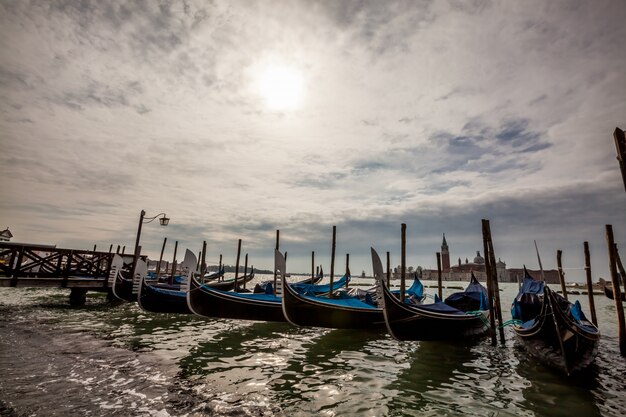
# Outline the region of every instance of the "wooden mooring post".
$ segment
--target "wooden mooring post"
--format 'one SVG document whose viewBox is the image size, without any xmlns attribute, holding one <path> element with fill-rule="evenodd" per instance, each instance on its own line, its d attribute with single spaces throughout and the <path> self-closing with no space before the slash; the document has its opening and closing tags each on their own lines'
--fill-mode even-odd
<svg viewBox="0 0 626 417">
<path fill-rule="evenodd" d="M 163 243 L 161 251 L 159 260 L 157 264 L 156 273 L 157 283 L 159 278 L 161 270 L 161 266 L 163 257 L 164 251 L 166 245 L 167 239 L 167 237 L 165 237 Z"/>
<path fill-rule="evenodd" d="M 443 301 L 442 290 L 442 277 L 441 258 L 441 254 L 440 252 L 436 252 L 438 279 L 438 296 L 440 301 Z"/>
<path fill-rule="evenodd" d="M 173 260 L 172 266 L 171 273 L 168 280 L 168 284 L 171 285 L 174 283 L 174 278 L 177 266 L 176 256 L 177 254 L 178 241 L 175 241 Z"/>
<path fill-rule="evenodd" d="M 485 219 L 482 219 L 482 226 L 483 244 L 485 256 L 486 281 L 487 285 L 490 322 L 490 330 L 492 346 L 496 346 L 497 342 L 496 331 L 496 318 L 498 318 L 500 331 L 502 332 L 501 337 L 501 341 L 504 341 L 503 329 L 501 325 L 501 310 L 498 314 L 499 304 L 499 298 L 498 287 L 496 287 L 497 276 L 494 277 L 493 271 L 496 270 L 491 268 L 490 246 L 491 234 L 489 220 Z"/>
<path fill-rule="evenodd" d="M 626 292 L 626 270 L 625 270 L 620 257 L 618 249 L 617 244 L 615 244 L 615 255 L 619 274 L 622 280 L 622 283 L 624 287 L 624 292 Z"/>
<path fill-rule="evenodd" d="M 589 244 L 586 240 L 584 243 L 585 271 L 586 273 L 586 280 L 588 292 L 588 296 L 590 309 L 592 322 L 594 325 L 598 326 L 597 315 L 596 317 L 595 301 L 593 291 L 593 284 L 591 271 L 590 258 Z"/>
<path fill-rule="evenodd" d="M 237 293 L 238 286 L 239 266 L 241 250 L 242 239 L 239 239 L 238 242 L 237 255 L 236 259 L 235 274 L 234 287 L 233 291 Z"/>
<path fill-rule="evenodd" d="M 206 241 L 203 241 L 201 266 L 200 273 L 203 277 L 206 272 L 207 268 L 206 259 L 206 255 L 207 245 Z"/>
<path fill-rule="evenodd" d="M 276 295 L 277 283 L 277 274 L 276 269 L 274 270 L 273 291 L 274 295 Z M 280 233 L 278 229 L 276 231 L 276 235 L 275 250 L 278 251 L 279 249 Z M 281 271 L 282 274 L 286 273 L 284 272 L 286 271 Z"/>
<path fill-rule="evenodd" d="M 609 267 L 613 289 L 613 295 L 618 321 L 618 333 L 620 353 L 626 356 L 626 328 L 623 305 L 621 299 L 621 291 L 616 266 L 617 262 L 615 250 L 615 245 L 612 225 L 606 225 L 606 237 L 609 255 Z"/>
<path fill-rule="evenodd" d="M 390 253 L 388 250 L 386 253 L 386 271 L 387 287 L 390 288 L 391 269 L 390 264 Z"/>
<path fill-rule="evenodd" d="M 332 231 L 332 237 L 331 256 L 330 279 L 330 290 L 328 296 L 329 298 L 333 298 L 333 292 L 334 270 L 335 257 L 336 243 L 336 227 L 334 224 Z"/>
<path fill-rule="evenodd" d="M 244 276 L 243 288 L 245 291 L 246 287 L 246 282 L 247 280 L 245 278 L 248 272 L 248 253 L 246 253 L 245 256 Z"/>
<path fill-rule="evenodd" d="M 316 252 L 312 251 L 311 256 L 311 278 L 314 279 L 316 275 L 315 274 L 315 253 Z"/>
<path fill-rule="evenodd" d="M 350 255 L 348 254 L 346 254 L 346 269 L 345 274 L 348 278 L 350 276 L 349 259 Z M 347 290 L 348 288 L 349 280 L 346 280 L 345 287 Z"/>
<path fill-rule="evenodd" d="M 562 250 L 558 249 L 560 250 L 557 250 L 557 263 L 559 279 L 563 297 L 567 300 L 568 300 L 567 290 L 566 285 L 565 278 L 562 265 Z"/>
<path fill-rule="evenodd" d="M 400 286 L 400 299 L 403 304 L 405 299 L 406 279 L 406 224 L 402 222 L 401 227 L 401 271 L 400 275 L 401 279 Z"/>
</svg>

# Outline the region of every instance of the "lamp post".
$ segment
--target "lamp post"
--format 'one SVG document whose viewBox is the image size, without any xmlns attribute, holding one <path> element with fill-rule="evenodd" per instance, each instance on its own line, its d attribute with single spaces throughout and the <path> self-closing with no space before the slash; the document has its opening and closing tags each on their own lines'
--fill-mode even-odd
<svg viewBox="0 0 626 417">
<path fill-rule="evenodd" d="M 170 220 L 165 213 L 160 213 L 155 216 L 151 217 L 145 217 L 146 213 L 144 210 L 141 210 L 137 233 L 135 246 L 134 251 L 134 259 L 131 274 L 131 279 L 135 280 L 134 279 L 137 261 L 140 255 L 139 250 L 140 252 L 139 245 L 142 228 L 143 223 L 150 223 L 159 217 L 159 221 L 161 226 L 167 226 Z"/>
</svg>

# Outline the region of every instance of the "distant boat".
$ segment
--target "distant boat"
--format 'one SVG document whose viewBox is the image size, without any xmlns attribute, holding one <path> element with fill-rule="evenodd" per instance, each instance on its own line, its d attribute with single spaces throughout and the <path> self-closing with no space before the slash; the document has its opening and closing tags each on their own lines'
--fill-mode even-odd
<svg viewBox="0 0 626 417">
<path fill-rule="evenodd" d="M 592 362 L 597 353 L 600 336 L 599 329 L 585 318 L 578 300 L 572 304 L 563 297 L 550 289 L 543 281 L 536 281 L 525 270 L 525 277 L 521 288 L 512 305 L 512 317 L 519 322 L 512 327 L 519 341 L 529 354 L 548 366 L 558 369 L 568 375 L 585 368 Z"/>
<path fill-rule="evenodd" d="M 599 280 L 604 292 L 605 296 L 613 300 L 614 298 L 614 294 L 612 286 L 612 284 L 601 278 Z M 620 292 L 622 302 L 626 301 L 626 293 L 622 292 Z"/>
</svg>

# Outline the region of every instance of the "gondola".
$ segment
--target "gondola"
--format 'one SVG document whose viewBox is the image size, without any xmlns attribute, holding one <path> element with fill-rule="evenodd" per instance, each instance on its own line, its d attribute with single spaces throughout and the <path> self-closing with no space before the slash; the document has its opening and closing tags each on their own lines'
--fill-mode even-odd
<svg viewBox="0 0 626 417">
<path fill-rule="evenodd" d="M 282 304 L 284 314 L 288 321 L 294 325 L 340 329 L 383 329 L 385 324 L 382 310 L 378 305 L 375 299 L 366 297 L 362 298 L 341 294 L 337 297 L 330 298 L 298 293 L 294 288 L 287 287 L 284 292 Z M 424 288 L 415 277 L 418 283 L 410 288 Z"/>
<path fill-rule="evenodd" d="M 137 299 L 139 307 L 143 310 L 148 312 L 167 313 L 190 314 L 191 312 L 187 306 L 186 291 L 181 290 L 180 287 L 174 289 L 173 286 L 153 284 L 148 284 L 143 277 Z"/>
<path fill-rule="evenodd" d="M 599 279 L 600 283 L 603 289 L 604 293 L 606 297 L 613 300 L 614 298 L 614 294 L 612 286 L 612 283 L 610 283 L 601 278 Z M 622 292 L 620 292 L 622 302 L 626 301 L 626 293 Z"/>
<path fill-rule="evenodd" d="M 253 290 L 254 293 L 262 293 L 269 294 L 273 293 L 273 280 L 267 280 L 269 281 L 264 281 L 256 284 Z M 302 280 L 295 284 L 290 285 L 316 285 L 322 280 L 324 276 L 322 268 L 320 268 L 319 272 L 316 276 Z"/>
<path fill-rule="evenodd" d="M 122 270 L 123 266 L 123 259 L 117 254 L 115 254 L 111 264 L 109 279 L 109 283 L 113 296 L 118 299 L 123 301 L 134 302 L 137 300 L 137 295 L 142 277 L 147 274 L 147 263 L 140 259 L 138 259 L 135 271 L 135 278 L 131 279 L 127 276 L 125 276 Z"/>
<path fill-rule="evenodd" d="M 228 280 L 208 282 L 203 284 L 204 285 L 211 288 L 216 289 L 223 291 L 231 291 L 235 289 L 235 285 L 237 285 L 237 290 L 239 290 L 247 283 L 253 279 L 255 275 L 253 270 L 251 273 L 237 278 L 237 281 L 233 278 Z"/>
<path fill-rule="evenodd" d="M 543 281 L 536 281 L 525 270 L 525 277 L 521 288 L 512 305 L 512 318 L 518 322 L 512 327 L 518 339 L 528 353 L 543 363 L 568 375 L 574 372 L 582 370 L 592 362 L 597 353 L 600 336 L 599 329 L 586 319 L 578 301 L 572 304 L 560 295 L 551 290 Z"/>
<path fill-rule="evenodd" d="M 382 264 L 376 251 L 372 248 L 372 257 L 374 268 L 374 274 L 378 285 L 379 297 L 382 301 L 382 306 L 384 321 L 389 332 L 395 339 L 402 341 L 416 341 L 462 339 L 481 336 L 487 333 L 489 326 L 486 313 L 487 305 L 487 297 L 486 290 L 473 276 L 465 291 L 453 294 L 442 302 L 437 299 L 434 303 L 417 305 L 403 302 L 387 288 L 383 278 Z"/>
<path fill-rule="evenodd" d="M 190 310 L 197 315 L 210 318 L 222 318 L 248 320 L 285 322 L 285 318 L 283 314 L 280 295 L 271 294 L 259 293 L 243 293 L 229 292 L 216 289 L 209 285 L 203 285 L 195 279 L 191 279 L 189 292 L 187 294 L 187 303 Z M 321 291 L 328 291 L 328 285 L 308 285 L 307 290 L 312 292 Z M 298 286 L 302 283 L 288 284 L 284 287 Z M 337 289 L 339 283 L 334 283 L 333 288 Z M 280 270 L 284 271 L 283 265 Z"/>
</svg>

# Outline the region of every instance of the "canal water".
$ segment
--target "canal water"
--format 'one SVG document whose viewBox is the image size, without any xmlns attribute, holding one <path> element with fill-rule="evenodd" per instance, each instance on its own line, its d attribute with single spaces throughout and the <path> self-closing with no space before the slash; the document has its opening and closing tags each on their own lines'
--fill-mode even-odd
<svg viewBox="0 0 626 417">
<path fill-rule="evenodd" d="M 527 358 L 508 327 L 506 345 L 493 348 L 487 339 L 470 342 L 396 342 L 387 333 L 295 327 L 290 324 L 206 319 L 184 315 L 149 314 L 130 303 L 109 303 L 103 295 L 89 292 L 85 307 L 69 308 L 67 290 L 1 288 L 0 293 L 0 416 L 192 416 L 215 415 L 240 416 L 386 416 L 602 416 L 626 416 L 626 358 L 619 356 L 614 301 L 595 295 L 602 338 L 596 362 L 582 374 L 567 378 Z M 509 306 L 517 290 L 517 284 L 500 284 L 504 319 L 510 318 Z M 446 282 L 445 295 L 457 291 L 467 284 Z M 580 301 L 588 315 L 587 295 L 571 295 Z M 372 284 L 371 280 L 355 279 L 362 285 Z M 437 289 L 426 287 L 432 295 Z"/>
</svg>

